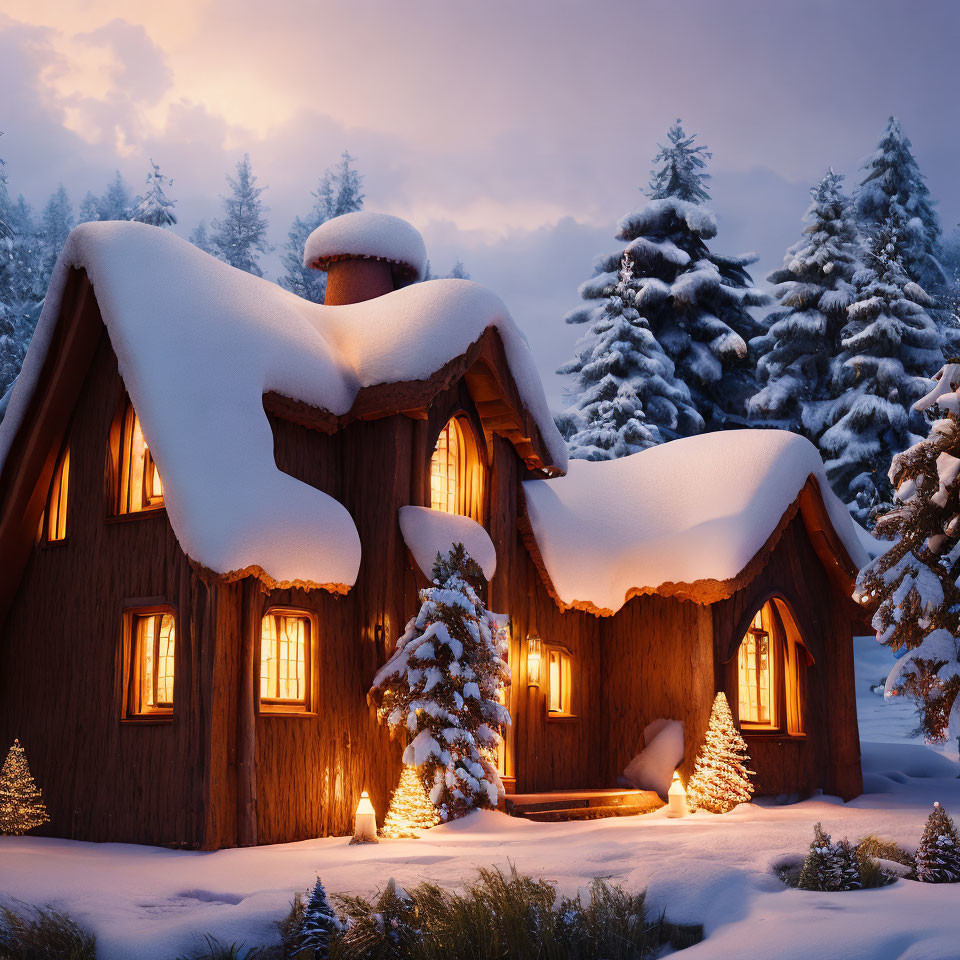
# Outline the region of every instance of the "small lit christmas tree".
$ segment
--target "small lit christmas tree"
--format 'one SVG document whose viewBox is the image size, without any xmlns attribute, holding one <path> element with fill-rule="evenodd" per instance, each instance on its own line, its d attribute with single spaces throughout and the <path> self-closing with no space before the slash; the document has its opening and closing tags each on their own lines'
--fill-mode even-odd
<svg viewBox="0 0 960 960">
<path fill-rule="evenodd" d="M 16 738 L 8 753 L 0 775 L 0 835 L 21 835 L 32 829 L 49 821 L 41 792 L 31 776 L 24 751 Z"/>
<path fill-rule="evenodd" d="M 719 691 L 714 701 L 704 743 L 696 762 L 694 772 L 687 786 L 688 800 L 693 810 L 700 808 L 716 813 L 727 813 L 739 803 L 749 801 L 753 793 L 753 787 L 749 779 L 751 772 L 746 765 L 749 760 L 746 744 L 735 725 L 725 694 Z"/>
<path fill-rule="evenodd" d="M 930 883 L 943 883 L 960 882 L 960 838 L 953 820 L 938 803 L 934 803 L 934 808 L 928 818 L 915 859 L 915 873 L 918 880 Z"/>
<path fill-rule="evenodd" d="M 419 838 L 418 831 L 431 828 L 440 822 L 440 818 L 435 807 L 429 798 L 415 767 L 405 763 L 398 786 L 391 797 L 390 805 L 380 834 L 386 838 Z"/>
<path fill-rule="evenodd" d="M 830 835 L 823 830 L 822 824 L 818 822 L 814 829 L 814 837 L 804 862 L 798 884 L 799 888 L 816 891 L 834 891 L 840 889 L 843 876 L 843 863 L 836 846 L 832 843 Z"/>
<path fill-rule="evenodd" d="M 329 957 L 331 937 L 343 930 L 343 926 L 337 918 L 327 899 L 321 879 L 318 877 L 304 912 L 301 922 L 296 956 L 305 960 L 325 960 Z"/>
</svg>

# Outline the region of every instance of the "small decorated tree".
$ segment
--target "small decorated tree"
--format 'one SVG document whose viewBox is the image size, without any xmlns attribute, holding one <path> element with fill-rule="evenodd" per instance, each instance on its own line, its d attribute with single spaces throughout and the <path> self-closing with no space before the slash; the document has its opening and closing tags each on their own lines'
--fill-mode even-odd
<svg viewBox="0 0 960 960">
<path fill-rule="evenodd" d="M 735 725 L 725 694 L 719 691 L 714 701 L 704 743 L 695 764 L 694 772 L 687 786 L 687 796 L 692 809 L 703 809 L 716 813 L 727 813 L 739 803 L 749 801 L 754 791 L 749 776 L 753 771 L 746 769 L 749 758 L 746 744 Z"/>
<path fill-rule="evenodd" d="M 915 873 L 918 880 L 931 883 L 945 883 L 960 882 L 960 838 L 953 820 L 939 803 L 934 803 L 934 808 L 928 817 L 915 860 Z"/>
<path fill-rule="evenodd" d="M 420 592 L 421 606 L 418 616 L 410 621 L 392 656 L 375 677 L 368 698 L 377 706 L 379 719 L 396 731 L 404 731 L 410 740 L 403 754 L 403 761 L 416 767 L 443 819 L 457 818 L 476 808 L 495 808 L 503 789 L 495 764 L 495 752 L 501 741 L 498 728 L 510 722 L 509 714 L 498 698 L 510 676 L 496 623 L 485 608 L 473 585 L 483 583 L 483 574 L 461 544 L 455 544 L 445 559 L 438 554 L 433 571 L 433 586 Z"/>
<path fill-rule="evenodd" d="M 398 786 L 392 795 L 389 808 L 380 834 L 386 838 L 417 838 L 420 830 L 431 828 L 440 822 L 440 818 L 424 787 L 416 768 L 405 763 Z"/>
<path fill-rule="evenodd" d="M 844 878 L 844 860 L 839 851 L 839 845 L 834 845 L 829 834 L 823 830 L 822 824 L 818 822 L 814 829 L 814 836 L 803 865 L 798 884 L 799 888 L 816 891 L 835 891 L 840 889 Z M 857 878 L 859 881 L 859 871 L 857 870 Z"/>
<path fill-rule="evenodd" d="M 343 930 L 343 926 L 337 918 L 328 901 L 321 879 L 318 877 L 301 919 L 296 956 L 302 960 L 325 960 L 329 957 L 331 937 Z"/>
<path fill-rule="evenodd" d="M 24 751 L 18 740 L 15 740 L 9 751 L 0 774 L 0 835 L 21 835 L 32 829 L 49 821 L 40 789 L 36 785 L 30 772 Z"/>
</svg>

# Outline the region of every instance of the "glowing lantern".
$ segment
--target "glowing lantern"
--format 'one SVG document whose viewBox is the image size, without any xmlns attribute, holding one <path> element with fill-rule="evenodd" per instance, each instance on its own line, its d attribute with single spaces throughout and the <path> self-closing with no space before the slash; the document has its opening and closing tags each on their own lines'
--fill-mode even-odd
<svg viewBox="0 0 960 960">
<path fill-rule="evenodd" d="M 672 818 L 683 817 L 687 815 L 689 811 L 685 790 L 681 781 L 678 771 L 675 771 L 668 792 L 668 806 L 667 817 Z"/>
<path fill-rule="evenodd" d="M 351 844 L 368 843 L 378 843 L 375 811 L 367 791 L 363 791 L 358 804 L 355 815 L 355 826 L 354 835 L 350 842 Z"/>
<path fill-rule="evenodd" d="M 531 687 L 539 687 L 541 679 L 541 651 L 542 645 L 541 638 L 535 634 L 529 634 L 527 637 L 527 685 Z"/>
</svg>

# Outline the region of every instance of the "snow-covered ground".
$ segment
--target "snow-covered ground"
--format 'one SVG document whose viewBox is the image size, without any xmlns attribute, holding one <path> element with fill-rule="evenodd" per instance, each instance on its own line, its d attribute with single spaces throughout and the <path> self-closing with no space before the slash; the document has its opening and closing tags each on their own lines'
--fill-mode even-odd
<svg viewBox="0 0 960 960">
<path fill-rule="evenodd" d="M 254 945 L 274 936 L 272 923 L 285 912 L 295 889 L 306 889 L 320 873 L 329 891 L 371 892 L 392 876 L 405 885 L 429 878 L 454 887 L 479 865 L 515 863 L 518 869 L 554 880 L 564 892 L 572 892 L 592 877 L 610 877 L 631 889 L 647 888 L 650 902 L 677 922 L 704 922 L 707 939 L 683 954 L 691 960 L 756 958 L 760 960 L 953 960 L 960 957 L 960 887 L 927 885 L 902 880 L 881 890 L 823 894 L 786 889 L 773 873 L 774 865 L 804 853 L 818 819 L 835 838 L 875 833 L 914 848 L 933 800 L 940 800 L 953 814 L 960 814 L 960 782 L 955 753 L 929 750 L 906 736 L 915 723 L 909 703 L 885 702 L 870 690 L 886 673 L 893 660 L 871 637 L 856 640 L 858 688 L 866 793 L 848 805 L 828 796 L 789 806 L 744 805 L 726 816 L 699 814 L 676 822 L 660 812 L 640 817 L 569 824 L 538 824 L 487 812 L 431 831 L 421 840 L 384 841 L 378 846 L 350 846 L 341 838 L 212 853 L 178 852 L 130 845 L 90 844 L 41 838 L 0 838 L 0 891 L 30 903 L 51 903 L 97 933 L 100 955 L 107 960 L 167 960 L 202 943 L 202 933 Z"/>
</svg>

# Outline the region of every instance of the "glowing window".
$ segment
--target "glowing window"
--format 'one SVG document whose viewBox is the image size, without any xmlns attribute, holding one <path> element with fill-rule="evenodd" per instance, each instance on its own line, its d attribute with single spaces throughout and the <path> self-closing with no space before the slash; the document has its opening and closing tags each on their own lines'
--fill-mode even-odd
<svg viewBox="0 0 960 960">
<path fill-rule="evenodd" d="M 572 715 L 572 657 L 567 651 L 561 648 L 551 648 L 548 653 L 548 667 L 547 678 L 548 686 L 547 695 L 548 713 L 556 715 Z"/>
<path fill-rule="evenodd" d="M 287 611 L 271 611 L 262 620 L 260 664 L 260 697 L 261 707 L 268 710 L 273 707 L 281 711 L 306 711 L 309 707 L 309 682 L 311 623 L 308 616 Z"/>
<path fill-rule="evenodd" d="M 67 508 L 70 458 L 69 447 L 65 447 L 58 460 L 54 471 L 46 516 L 46 535 L 48 541 L 60 541 L 66 539 L 66 516 Z"/>
<path fill-rule="evenodd" d="M 458 417 L 454 417 L 445 425 L 438 438 L 436 446 L 431 458 L 430 473 L 430 501 L 432 509 L 468 516 L 480 521 L 480 506 L 482 494 L 482 468 L 476 441 L 470 427 Z"/>
<path fill-rule="evenodd" d="M 164 506 L 163 487 L 159 471 L 145 442 L 139 419 L 128 401 L 120 423 L 117 465 L 117 495 L 115 509 L 118 515 L 145 511 Z"/>
<path fill-rule="evenodd" d="M 773 711 L 774 683 L 774 660 L 770 632 L 764 625 L 763 607 L 758 611 L 740 645 L 738 656 L 739 698 L 739 713 L 741 723 L 746 723 L 773 727 L 775 720 Z"/>
<path fill-rule="evenodd" d="M 174 689 L 176 632 L 174 615 L 168 612 L 151 612 L 132 614 L 133 663 L 132 702 L 132 713 L 140 715 L 172 714 Z"/>
</svg>

